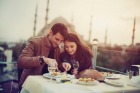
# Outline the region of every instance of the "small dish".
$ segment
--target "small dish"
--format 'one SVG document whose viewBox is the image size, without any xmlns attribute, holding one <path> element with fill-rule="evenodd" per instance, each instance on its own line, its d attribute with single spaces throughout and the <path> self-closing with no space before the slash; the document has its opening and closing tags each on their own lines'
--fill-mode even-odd
<svg viewBox="0 0 140 93">
<path fill-rule="evenodd" d="M 119 74 L 114 74 L 111 76 L 106 77 L 104 78 L 111 79 L 118 79 L 122 76 Z"/>
<path fill-rule="evenodd" d="M 111 81 L 107 79 L 105 79 L 104 82 L 110 85 L 118 87 L 123 87 L 124 85 L 124 83 L 117 81 Z"/>
<path fill-rule="evenodd" d="M 59 83 L 61 82 L 61 78 L 56 78 L 56 82 Z"/>
</svg>

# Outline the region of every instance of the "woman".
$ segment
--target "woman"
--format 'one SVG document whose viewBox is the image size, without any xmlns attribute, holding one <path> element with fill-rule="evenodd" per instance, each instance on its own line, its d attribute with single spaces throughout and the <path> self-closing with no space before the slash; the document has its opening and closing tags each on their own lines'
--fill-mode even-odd
<svg viewBox="0 0 140 93">
<path fill-rule="evenodd" d="M 64 52 L 60 54 L 60 63 L 58 63 L 62 65 L 60 66 L 59 66 L 61 71 L 65 71 L 69 73 L 70 74 L 76 75 L 77 74 L 82 71 L 86 69 L 88 69 L 92 67 L 92 60 L 93 54 L 91 49 L 90 48 L 90 47 L 80 40 L 80 39 L 77 35 L 73 33 L 69 33 L 66 40 L 64 42 Z M 72 63 L 73 65 L 73 61 L 78 61 L 79 63 L 79 67 L 78 69 L 74 69 Z"/>
</svg>

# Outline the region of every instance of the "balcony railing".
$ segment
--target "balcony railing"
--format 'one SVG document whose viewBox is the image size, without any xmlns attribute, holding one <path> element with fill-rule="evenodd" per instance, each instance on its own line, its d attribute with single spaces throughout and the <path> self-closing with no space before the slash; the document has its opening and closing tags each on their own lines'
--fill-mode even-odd
<svg viewBox="0 0 140 93">
<path fill-rule="evenodd" d="M 0 61 L 0 93 L 18 93 L 19 88 L 18 87 L 18 75 L 17 62 L 12 62 Z"/>
<path fill-rule="evenodd" d="M 95 68 L 101 70 L 105 71 L 109 71 L 117 73 L 126 74 L 129 69 L 130 71 L 131 65 L 140 65 L 140 53 L 135 53 L 122 51 L 112 50 L 100 48 L 98 48 L 97 56 L 96 61 L 94 61 L 95 63 L 94 64 Z"/>
</svg>

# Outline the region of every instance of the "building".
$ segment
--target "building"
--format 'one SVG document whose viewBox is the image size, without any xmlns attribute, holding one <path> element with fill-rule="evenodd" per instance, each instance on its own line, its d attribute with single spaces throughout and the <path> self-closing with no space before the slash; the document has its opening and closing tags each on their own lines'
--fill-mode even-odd
<svg viewBox="0 0 140 93">
<path fill-rule="evenodd" d="M 68 31 L 71 32 L 77 33 L 75 30 L 75 29 L 74 25 L 69 23 L 65 18 L 61 17 L 58 17 L 56 18 L 51 22 L 43 27 L 39 33 L 38 32 L 38 36 L 42 36 L 43 35 L 48 34 L 53 24 L 54 25 L 56 23 L 61 23 L 65 24 L 68 28 Z"/>
</svg>

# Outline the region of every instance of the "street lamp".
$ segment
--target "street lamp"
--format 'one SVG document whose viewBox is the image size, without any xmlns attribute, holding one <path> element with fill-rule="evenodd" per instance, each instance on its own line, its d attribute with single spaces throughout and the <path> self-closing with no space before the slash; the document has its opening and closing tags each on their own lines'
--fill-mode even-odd
<svg viewBox="0 0 140 93">
<path fill-rule="evenodd" d="M 93 39 L 93 45 L 96 45 L 97 47 L 98 43 L 98 39 L 94 38 L 96 39 Z"/>
<path fill-rule="evenodd" d="M 92 48 L 94 56 L 93 58 L 92 65 L 93 63 L 93 68 L 97 67 L 96 66 L 97 55 L 98 43 L 98 39 L 94 38 L 96 39 L 93 39 L 93 44 Z"/>
</svg>

